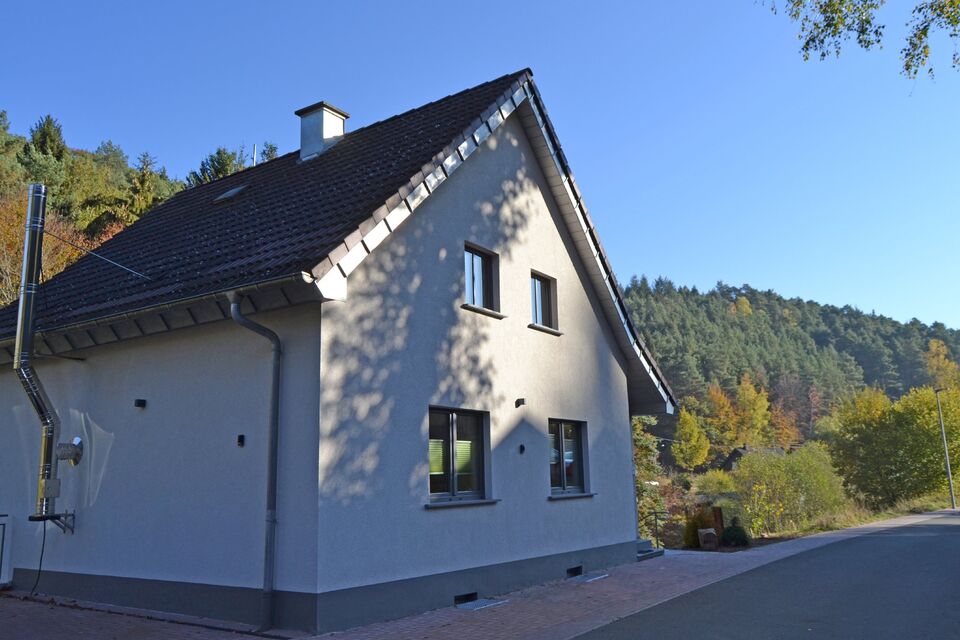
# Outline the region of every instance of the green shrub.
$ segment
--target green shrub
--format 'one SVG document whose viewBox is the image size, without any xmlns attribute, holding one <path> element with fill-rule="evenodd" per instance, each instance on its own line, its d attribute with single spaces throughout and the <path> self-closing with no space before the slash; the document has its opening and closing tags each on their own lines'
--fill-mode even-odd
<svg viewBox="0 0 960 640">
<path fill-rule="evenodd" d="M 820 518 L 844 510 L 848 504 L 840 479 L 834 470 L 829 455 L 823 443 L 811 442 L 789 455 L 760 452 L 747 454 L 741 459 L 737 468 L 732 474 L 741 506 L 751 534 L 772 533 L 790 529 L 799 529 Z"/>
<path fill-rule="evenodd" d="M 736 486 L 732 476 L 723 470 L 710 470 L 695 478 L 693 485 L 694 491 L 708 502 L 715 503 L 720 500 L 734 496 L 736 492 Z"/>
<path fill-rule="evenodd" d="M 714 528 L 714 523 L 712 513 L 707 510 L 701 509 L 695 511 L 688 515 L 685 524 L 683 536 L 683 542 L 685 547 L 690 548 L 700 548 L 698 529 Z"/>
<path fill-rule="evenodd" d="M 740 524 L 739 518 L 733 518 L 731 524 L 725 528 L 720 538 L 720 543 L 722 546 L 735 547 L 745 547 L 750 545 L 750 539 L 745 529 Z"/>
</svg>

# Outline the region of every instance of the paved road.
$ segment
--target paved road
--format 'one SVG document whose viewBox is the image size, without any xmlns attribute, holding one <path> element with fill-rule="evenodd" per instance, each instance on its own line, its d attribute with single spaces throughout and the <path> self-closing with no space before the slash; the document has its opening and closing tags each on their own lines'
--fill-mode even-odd
<svg viewBox="0 0 960 640">
<path fill-rule="evenodd" d="M 608 569 L 609 577 L 587 583 L 563 579 L 502 595 L 506 604 L 473 612 L 448 607 L 399 620 L 380 623 L 322 637 L 331 640 L 610 640 L 654 638 L 805 638 L 908 638 L 960 638 L 960 588 L 953 586 L 960 581 L 960 515 L 912 515 L 860 527 L 787 541 L 736 553 L 670 552 L 663 557 Z M 113 606 L 113 614 L 81 606 L 56 606 L 19 599 L 16 593 L 0 593 L 0 640 L 175 640 L 224 640 L 256 637 L 195 626 L 212 621 L 152 613 L 169 621 L 151 619 Z"/>
<path fill-rule="evenodd" d="M 701 638 L 722 639 L 880 639 L 960 638 L 960 514 L 939 517 L 846 540 L 779 560 L 676 598 L 579 637 L 585 640 L 660 640 Z"/>
</svg>

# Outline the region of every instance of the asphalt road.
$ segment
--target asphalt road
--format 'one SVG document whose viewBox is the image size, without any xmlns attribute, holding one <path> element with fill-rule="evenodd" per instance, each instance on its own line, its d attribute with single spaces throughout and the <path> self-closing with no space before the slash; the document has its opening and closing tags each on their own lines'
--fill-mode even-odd
<svg viewBox="0 0 960 640">
<path fill-rule="evenodd" d="M 584 640 L 684 639 L 842 639 L 960 639 L 960 515 L 943 515 L 913 524 L 853 538 L 784 559 L 700 589 L 638 613 L 580 637 Z"/>
</svg>

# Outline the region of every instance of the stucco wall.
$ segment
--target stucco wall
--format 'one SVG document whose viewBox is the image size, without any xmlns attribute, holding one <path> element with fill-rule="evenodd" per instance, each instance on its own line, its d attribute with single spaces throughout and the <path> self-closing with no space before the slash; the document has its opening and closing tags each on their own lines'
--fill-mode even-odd
<svg viewBox="0 0 960 640">
<path fill-rule="evenodd" d="M 516 116 L 511 118 L 384 243 L 349 278 L 347 301 L 323 304 L 318 584 L 322 592 L 635 540 L 630 431 L 623 362 L 581 267 L 573 261 L 574 249 Z M 490 482 L 495 505 L 425 511 L 428 500 L 427 417 L 431 404 L 490 412 L 491 431 Z M 594 498 L 550 502 L 548 418 L 582 419 L 588 423 L 588 488 Z M 464 309 L 463 254 L 465 240 L 499 254 L 500 311 L 508 316 L 499 320 Z M 530 269 L 557 278 L 560 337 L 530 329 Z M 515 399 L 524 398 L 527 404 L 516 409 Z"/>
<path fill-rule="evenodd" d="M 86 361 L 39 360 L 37 370 L 63 420 L 62 441 L 79 434 L 85 441 L 85 457 L 77 468 L 61 465 L 62 491 L 57 510 L 76 510 L 76 534 L 64 535 L 48 524 L 44 570 L 259 588 L 262 578 L 268 388 L 270 376 L 270 343 L 226 320 L 218 323 L 79 352 Z M 316 539 L 319 343 L 319 304 L 252 316 L 277 331 L 286 345 L 281 412 L 277 589 L 316 592 Z M 33 511 L 40 426 L 12 370 L 0 370 L 0 513 L 11 513 L 14 567 L 36 569 L 42 525 L 25 520 Z M 136 397 L 148 400 L 145 410 L 133 407 Z M 235 444 L 238 433 L 247 437 L 243 449 Z"/>
</svg>

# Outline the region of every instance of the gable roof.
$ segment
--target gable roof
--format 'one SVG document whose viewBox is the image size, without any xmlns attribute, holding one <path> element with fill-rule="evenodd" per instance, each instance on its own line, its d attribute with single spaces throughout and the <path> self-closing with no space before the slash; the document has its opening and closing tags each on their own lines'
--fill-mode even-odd
<svg viewBox="0 0 960 640">
<path fill-rule="evenodd" d="M 585 263 L 599 275 L 594 284 L 628 356 L 635 356 L 630 368 L 643 377 L 643 405 L 664 406 L 669 413 L 676 403 L 668 384 L 631 323 L 620 291 L 582 201 L 532 79 L 527 68 L 345 134 L 341 140 L 316 158 L 301 162 L 297 151 L 215 181 L 180 192 L 100 247 L 97 253 L 149 276 L 148 281 L 87 255 L 43 285 L 38 299 L 36 330 L 44 337 L 84 327 L 234 291 L 299 280 L 315 281 L 320 292 L 333 280 L 343 280 L 391 232 L 514 111 L 522 111 L 525 129 L 554 170 L 555 195 L 569 202 L 571 228 Z M 15 332 L 16 303 L 0 310 L 0 345 L 8 344 Z M 65 350 L 78 349 L 76 340 L 67 340 Z M 651 381 L 656 393 L 648 393 Z"/>
</svg>

